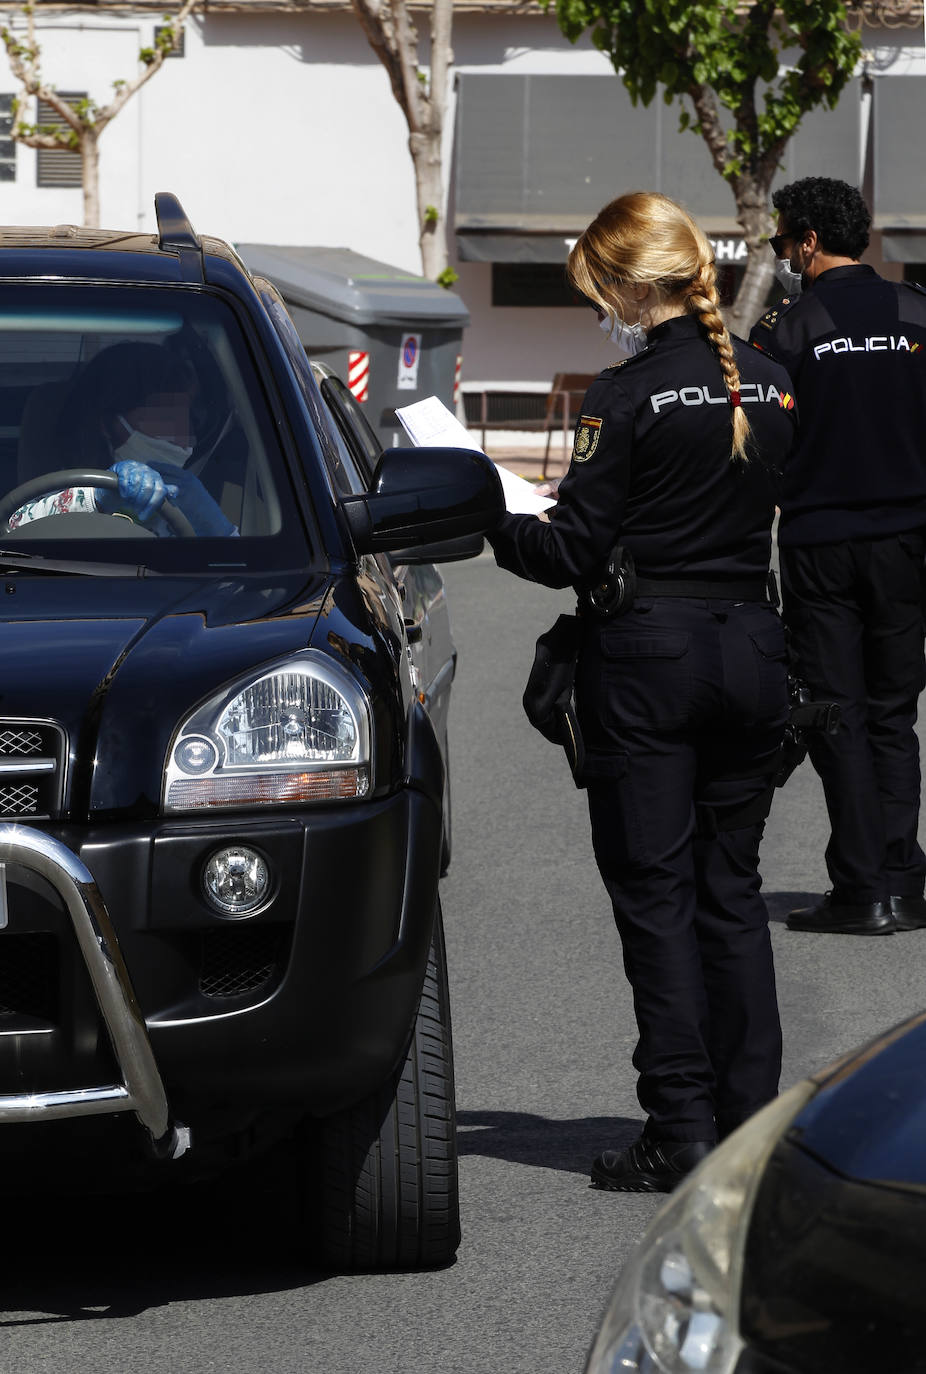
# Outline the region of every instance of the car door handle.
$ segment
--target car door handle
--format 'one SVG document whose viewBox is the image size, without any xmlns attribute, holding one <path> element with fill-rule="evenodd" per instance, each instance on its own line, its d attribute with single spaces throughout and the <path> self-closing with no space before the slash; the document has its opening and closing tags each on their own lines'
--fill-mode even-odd
<svg viewBox="0 0 926 1374">
<path fill-rule="evenodd" d="M 423 634 L 423 622 L 417 622 L 405 617 L 404 622 L 409 643 L 415 643 L 421 641 Z"/>
</svg>

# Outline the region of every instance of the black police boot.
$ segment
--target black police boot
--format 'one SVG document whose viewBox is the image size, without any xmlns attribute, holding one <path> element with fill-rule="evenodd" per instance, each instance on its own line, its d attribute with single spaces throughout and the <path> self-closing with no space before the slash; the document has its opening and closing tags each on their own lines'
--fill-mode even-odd
<svg viewBox="0 0 926 1374">
<path fill-rule="evenodd" d="M 891 906 L 888 902 L 848 903 L 834 900 L 834 894 L 830 891 L 817 906 L 793 910 L 786 919 L 787 928 L 794 930 L 821 933 L 840 933 L 869 936 L 892 934 L 897 928 Z"/>
<path fill-rule="evenodd" d="M 890 907 L 896 927 L 900 931 L 906 931 L 926 927 L 926 899 L 922 896 L 890 896 Z"/>
<path fill-rule="evenodd" d="M 698 1164 L 714 1149 L 714 1141 L 698 1141 L 684 1142 L 652 1139 L 642 1136 L 636 1141 L 621 1151 L 605 1151 L 594 1160 L 591 1171 L 592 1184 L 603 1191 L 669 1192 Z"/>
</svg>

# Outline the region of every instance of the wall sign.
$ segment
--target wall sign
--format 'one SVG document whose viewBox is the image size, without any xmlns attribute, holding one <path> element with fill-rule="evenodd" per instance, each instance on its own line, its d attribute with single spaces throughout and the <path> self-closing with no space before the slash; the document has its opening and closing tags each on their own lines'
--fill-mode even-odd
<svg viewBox="0 0 926 1374">
<path fill-rule="evenodd" d="M 402 336 L 400 350 L 397 383 L 398 390 L 415 390 L 417 386 L 418 369 L 421 347 L 421 334 L 408 333 Z"/>
<path fill-rule="evenodd" d="M 748 255 L 748 249 L 744 238 L 718 238 L 709 240 L 715 254 L 715 260 L 718 265 L 725 263 L 744 263 Z"/>
</svg>

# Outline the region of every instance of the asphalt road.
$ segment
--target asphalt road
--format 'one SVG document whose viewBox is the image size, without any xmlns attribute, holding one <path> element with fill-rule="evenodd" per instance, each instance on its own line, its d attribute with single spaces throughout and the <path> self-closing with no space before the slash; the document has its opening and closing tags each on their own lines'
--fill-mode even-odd
<svg viewBox="0 0 926 1374">
<path fill-rule="evenodd" d="M 286 1240 L 287 1200 L 269 1179 L 153 1201 L 145 1197 L 66 1203 L 31 1198 L 4 1206 L 3 1308 L 0 1314 L 0 1374 L 91 1374 L 156 1369 L 164 1374 L 258 1371 L 286 1374 L 578 1374 L 614 1275 L 658 1206 L 657 1198 L 595 1193 L 587 1185 L 587 1165 L 598 1148 L 632 1138 L 640 1124 L 629 1059 L 636 1036 L 609 908 L 592 862 L 584 803 L 556 750 L 530 729 L 519 705 L 535 639 L 569 598 L 516 581 L 485 557 L 445 569 L 460 660 L 451 727 L 454 857 L 443 887 L 457 1058 L 463 1241 L 457 1262 L 443 1271 L 385 1276 L 331 1276 L 302 1269 Z M 764 847 L 763 874 L 772 919 L 785 1038 L 784 1087 L 923 1005 L 926 931 L 872 940 L 790 934 L 782 918 L 799 899 L 823 892 L 825 824 L 818 784 L 806 765 L 777 796 Z"/>
</svg>

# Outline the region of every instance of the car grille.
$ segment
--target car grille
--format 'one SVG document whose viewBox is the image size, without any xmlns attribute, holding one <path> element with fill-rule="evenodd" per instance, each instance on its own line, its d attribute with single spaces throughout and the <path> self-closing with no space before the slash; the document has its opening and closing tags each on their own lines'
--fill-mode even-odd
<svg viewBox="0 0 926 1374">
<path fill-rule="evenodd" d="M 0 719 L 0 819 L 49 819 L 59 815 L 62 802 L 64 778 L 65 738 L 63 730 L 52 722 Z"/>
<path fill-rule="evenodd" d="M 273 926 L 257 926 L 211 931 L 203 934 L 199 984 L 201 993 L 208 998 L 225 999 L 251 994 L 268 987 L 278 979 L 282 971 L 284 956 L 284 937 Z"/>
<path fill-rule="evenodd" d="M 57 943 L 54 936 L 48 933 L 28 933 L 24 934 L 4 934 L 0 959 L 0 1031 L 7 1029 L 6 1022 L 11 1018 L 29 1017 L 53 1023 L 57 1018 L 58 958 Z"/>
</svg>

